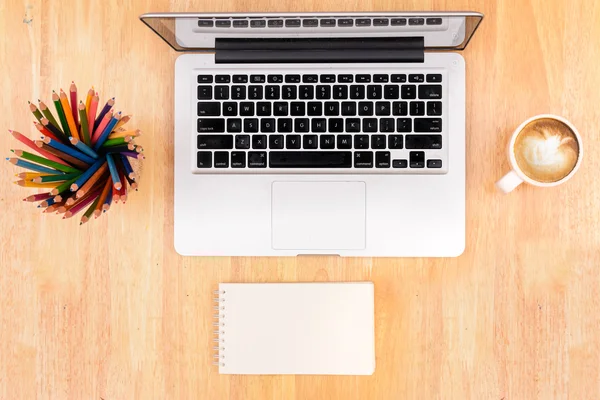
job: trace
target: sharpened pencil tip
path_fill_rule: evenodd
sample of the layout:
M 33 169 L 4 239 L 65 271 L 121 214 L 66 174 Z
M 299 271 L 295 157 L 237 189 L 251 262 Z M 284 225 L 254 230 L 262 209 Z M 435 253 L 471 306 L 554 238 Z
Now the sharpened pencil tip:
M 30 100 L 29 102 L 28 100 L 28 104 L 31 104 Z

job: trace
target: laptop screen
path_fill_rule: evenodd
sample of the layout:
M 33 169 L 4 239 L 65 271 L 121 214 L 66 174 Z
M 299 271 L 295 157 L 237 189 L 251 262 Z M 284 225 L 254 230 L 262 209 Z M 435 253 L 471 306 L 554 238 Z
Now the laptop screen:
M 419 12 L 403 13 L 386 12 L 366 13 L 173 13 L 143 14 L 140 19 L 177 51 L 214 51 L 216 39 L 255 38 L 352 38 L 417 37 L 423 37 L 426 50 L 463 50 L 466 46 L 484 16 L 476 12 L 444 13 Z

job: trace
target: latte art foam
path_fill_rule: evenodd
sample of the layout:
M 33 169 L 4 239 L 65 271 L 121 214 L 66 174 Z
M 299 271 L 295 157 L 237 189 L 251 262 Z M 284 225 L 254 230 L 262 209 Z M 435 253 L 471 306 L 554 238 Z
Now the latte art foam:
M 547 183 L 559 181 L 567 176 L 572 171 L 576 164 L 579 156 L 579 147 L 576 136 L 569 127 L 560 121 L 548 118 L 533 121 L 524 127 L 517 137 L 514 147 L 514 154 L 519 168 L 530 178 L 536 181 Z

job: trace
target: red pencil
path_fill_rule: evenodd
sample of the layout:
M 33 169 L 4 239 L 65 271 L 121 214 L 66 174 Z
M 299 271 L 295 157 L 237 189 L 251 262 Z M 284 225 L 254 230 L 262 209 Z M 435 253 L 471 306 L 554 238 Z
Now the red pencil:
M 71 110 L 74 120 L 75 124 L 79 130 L 79 117 L 77 105 L 78 105 L 77 98 L 77 88 L 73 80 L 70 86 L 70 95 L 71 103 L 70 101 Z
M 16 131 L 9 130 L 10 133 L 18 140 L 37 152 L 50 160 L 57 162 L 66 166 L 72 166 L 58 157 L 43 149 L 39 147 L 32 141 L 20 133 Z

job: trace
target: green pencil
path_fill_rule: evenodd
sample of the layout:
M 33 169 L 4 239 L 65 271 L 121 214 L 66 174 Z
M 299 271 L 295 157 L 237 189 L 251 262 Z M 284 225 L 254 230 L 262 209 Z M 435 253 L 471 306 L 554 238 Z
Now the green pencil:
M 78 108 L 79 108 L 79 116 L 81 127 L 81 136 L 83 141 L 87 146 L 91 145 L 90 136 L 89 132 L 88 121 L 85 104 L 84 103 L 80 101 Z
M 49 122 L 58 129 L 60 130 L 59 126 L 60 126 L 54 117 L 50 110 L 44 102 L 40 100 L 38 100 L 39 104 L 39 108 L 42 113 Z M 61 133 L 63 133 L 62 131 L 61 129 Z
M 28 102 L 30 109 L 30 110 L 38 121 L 39 122 L 41 123 L 41 119 L 43 118 L 42 114 L 35 105 L 28 101 Z
M 62 130 L 66 137 L 68 137 L 72 136 L 70 132 L 67 120 L 65 115 L 65 111 L 63 109 L 61 104 L 59 95 L 54 91 L 53 90 L 52 99 L 55 105 L 55 107 L 59 116 L 60 122 L 63 129 Z
M 27 160 L 34 162 L 38 164 L 53 168 L 60 171 L 67 173 L 80 173 L 80 171 L 72 167 L 64 165 L 59 163 L 39 156 L 22 150 L 12 150 L 16 156 L 20 157 Z

